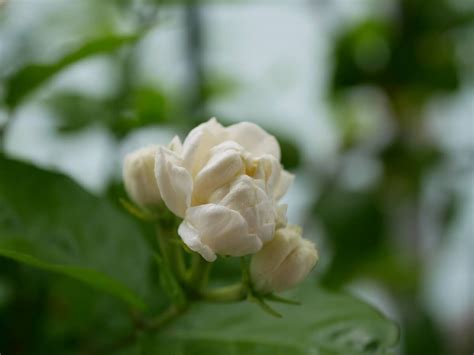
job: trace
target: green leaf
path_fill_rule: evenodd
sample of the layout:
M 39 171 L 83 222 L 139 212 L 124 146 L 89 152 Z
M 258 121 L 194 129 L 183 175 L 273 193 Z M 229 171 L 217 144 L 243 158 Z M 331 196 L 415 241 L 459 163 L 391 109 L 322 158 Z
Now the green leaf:
M 281 134 L 276 133 L 275 135 L 280 145 L 281 149 L 281 161 L 285 169 L 289 170 L 298 168 L 301 163 L 302 158 L 301 157 L 301 153 L 299 148 L 295 141 Z
M 100 122 L 106 125 L 112 125 L 117 119 L 113 108 L 117 106 L 113 99 L 106 99 L 83 95 L 71 92 L 62 92 L 49 98 L 45 101 L 58 119 L 58 130 L 62 133 L 70 133 L 95 123 Z
M 255 306 L 246 302 L 230 305 L 197 304 L 168 327 L 155 334 L 148 335 L 142 339 L 143 352 L 147 354 L 188 355 L 208 354 L 257 355 L 308 355 L 339 354 L 343 355 L 358 354 L 383 354 L 398 342 L 398 327 L 371 307 L 349 296 L 328 292 L 316 287 L 308 285 L 290 296 L 301 301 L 301 306 L 282 305 L 278 310 L 284 317 L 278 320 L 259 310 Z
M 39 259 L 35 258 L 30 255 L 5 249 L 0 244 L 0 255 L 44 270 L 60 273 L 87 283 L 98 288 L 109 292 L 121 298 L 127 302 L 140 308 L 145 307 L 143 301 L 129 289 L 124 287 L 122 284 L 94 270 L 85 268 L 61 265 L 43 261 Z
M 69 276 L 118 297 L 132 306 L 142 309 L 146 307 L 144 298 L 151 293 L 148 288 L 152 255 L 140 233 L 140 229 L 131 217 L 121 211 L 107 200 L 90 195 L 70 179 L 62 175 L 42 170 L 27 164 L 10 160 L 0 155 L 0 255 L 38 268 Z
M 30 64 L 20 69 L 7 78 L 6 83 L 6 95 L 5 99 L 6 103 L 10 108 L 14 108 L 28 95 L 41 85 L 63 69 L 87 57 L 112 51 L 119 48 L 124 45 L 136 41 L 140 36 L 140 34 L 130 34 L 126 35 L 110 35 L 100 38 L 93 39 L 72 49 L 54 62 L 46 64 Z

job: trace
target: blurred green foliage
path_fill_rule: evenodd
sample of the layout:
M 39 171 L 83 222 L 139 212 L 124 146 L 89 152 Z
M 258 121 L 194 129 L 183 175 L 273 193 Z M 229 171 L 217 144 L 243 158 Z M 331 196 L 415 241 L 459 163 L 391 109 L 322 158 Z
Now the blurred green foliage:
M 416 101 L 426 99 L 440 91 L 453 91 L 459 87 L 459 71 L 452 31 L 459 26 L 471 24 L 474 19 L 474 13 L 456 9 L 450 1 L 438 0 L 428 2 L 421 0 L 401 0 L 396 2 L 397 10 L 392 19 L 367 19 L 342 35 L 335 46 L 336 66 L 332 82 L 334 91 L 356 85 L 369 84 L 378 86 L 393 99 L 398 94 L 409 95 Z
M 33 64 L 23 67 L 14 73 L 10 74 L 6 82 L 6 93 L 5 102 L 10 109 L 14 108 L 29 94 L 60 71 L 73 64 L 85 58 L 102 53 L 109 52 L 131 42 L 135 41 L 141 37 L 138 35 L 118 35 L 116 36 L 108 36 L 88 41 L 73 49 L 52 63 L 46 64 Z
M 335 63 L 331 83 L 330 96 L 338 113 L 346 104 L 352 90 L 370 86 L 385 98 L 394 135 L 371 152 L 382 166 L 382 175 L 370 187 L 355 191 L 334 183 L 335 177 L 329 176 L 323 194 L 314 207 L 315 215 L 321 222 L 334 255 L 322 278 L 332 287 L 341 286 L 355 279 L 370 279 L 389 290 L 401 316 L 404 341 L 402 353 L 407 355 L 468 353 L 473 342 L 465 342 L 466 348 L 456 349 L 450 339 L 446 337 L 425 308 L 421 299 L 423 253 L 421 249 L 422 197 L 428 176 L 445 163 L 447 158 L 433 141 L 426 138 L 425 109 L 427 103 L 438 95 L 454 93 L 461 86 L 461 69 L 454 34 L 457 29 L 474 25 L 474 12 L 460 10 L 450 1 L 401 0 L 393 2 L 395 11 L 389 15 L 369 17 L 363 19 L 340 34 L 334 46 Z M 344 111 L 339 118 L 343 140 L 342 155 L 365 144 L 363 132 L 355 132 L 355 120 L 350 112 Z M 447 217 L 437 222 L 446 230 L 457 204 L 453 195 L 449 194 L 440 214 Z

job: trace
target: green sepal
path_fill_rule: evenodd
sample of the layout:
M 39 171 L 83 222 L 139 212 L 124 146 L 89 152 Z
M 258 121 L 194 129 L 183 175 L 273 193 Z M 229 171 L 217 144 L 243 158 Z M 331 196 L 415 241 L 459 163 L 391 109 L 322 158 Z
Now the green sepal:
M 264 311 L 274 317 L 278 318 L 282 318 L 283 316 L 266 303 L 262 297 L 254 294 L 249 294 L 248 299 L 250 302 L 254 302 Z
M 120 198 L 119 200 L 121 205 L 133 216 L 141 220 L 148 222 L 155 222 L 157 221 L 157 217 L 150 213 L 141 209 L 131 202 L 124 198 Z
M 264 298 L 269 301 L 275 302 L 292 305 L 297 305 L 297 306 L 301 305 L 301 302 L 294 300 L 289 299 L 270 293 L 272 294 L 265 295 Z

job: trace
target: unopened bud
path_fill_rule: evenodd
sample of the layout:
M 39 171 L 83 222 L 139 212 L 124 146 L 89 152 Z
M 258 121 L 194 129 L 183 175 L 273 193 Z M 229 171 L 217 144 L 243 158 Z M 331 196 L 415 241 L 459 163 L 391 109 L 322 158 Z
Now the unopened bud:
M 161 197 L 160 193 L 154 172 L 155 162 L 155 158 L 158 148 L 157 146 L 149 146 L 130 153 L 125 157 L 123 169 L 123 177 L 126 191 L 131 199 L 138 205 L 144 208 L 152 208 L 158 205 L 161 201 Z
M 302 231 L 300 227 L 292 225 L 276 230 L 274 239 L 263 246 L 261 250 L 252 257 L 250 266 L 251 278 L 254 286 L 256 290 L 262 293 L 279 292 L 289 289 L 295 286 L 305 279 L 308 274 L 315 265 L 318 259 L 318 254 L 314 244 L 308 240 L 302 238 Z

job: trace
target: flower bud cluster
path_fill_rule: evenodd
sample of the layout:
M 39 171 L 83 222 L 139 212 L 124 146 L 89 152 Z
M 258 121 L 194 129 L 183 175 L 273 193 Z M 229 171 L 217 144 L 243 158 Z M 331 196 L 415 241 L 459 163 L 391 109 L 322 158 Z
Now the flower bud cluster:
M 280 162 L 280 148 L 276 139 L 254 123 L 244 122 L 225 127 L 213 119 L 193 129 L 183 142 L 176 136 L 168 146 L 153 146 L 141 149 L 128 155 L 125 159 L 123 176 L 126 189 L 131 199 L 139 206 L 149 209 L 163 202 L 171 212 L 183 219 L 177 232 L 185 244 L 193 251 L 198 253 L 209 262 L 215 261 L 218 255 L 235 257 L 253 255 L 251 263 L 251 275 L 254 286 L 260 292 L 266 293 L 291 288 L 304 279 L 315 264 L 318 257 L 314 244 L 302 238 L 300 228 L 287 225 L 286 206 L 280 202 L 293 181 L 293 175 L 284 170 Z

